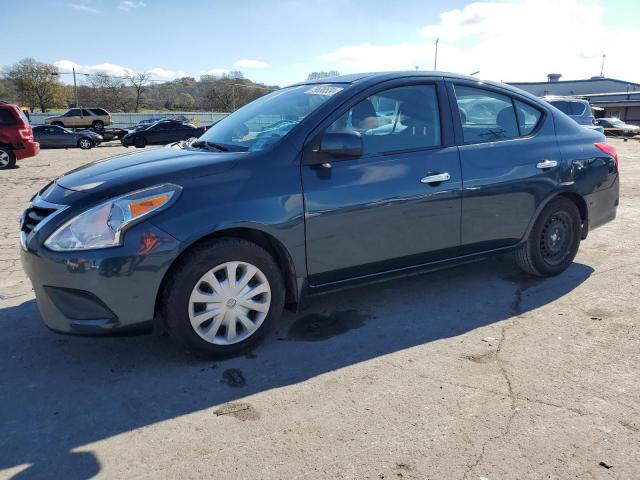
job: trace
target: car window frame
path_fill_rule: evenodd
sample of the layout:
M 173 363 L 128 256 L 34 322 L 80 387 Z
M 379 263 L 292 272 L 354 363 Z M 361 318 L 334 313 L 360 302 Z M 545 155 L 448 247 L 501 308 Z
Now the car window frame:
M 316 163 L 313 158 L 317 153 L 317 149 L 322 136 L 328 127 L 361 101 L 367 98 L 388 90 L 398 88 L 425 85 L 435 86 L 440 124 L 441 143 L 434 146 L 396 150 L 385 152 L 365 153 L 356 157 L 332 157 L 331 162 L 354 161 L 381 158 L 416 152 L 444 149 L 455 145 L 452 129 L 452 121 L 450 109 L 450 104 L 443 77 L 439 76 L 411 76 L 382 81 L 355 93 L 334 109 L 310 131 L 305 140 L 301 162 L 302 165 L 312 165 Z
M 544 107 L 514 92 L 489 84 L 479 81 L 475 82 L 463 80 L 454 80 L 446 80 L 446 85 L 452 110 L 453 122 L 453 127 L 457 146 L 476 145 L 490 143 L 516 141 L 535 137 L 539 132 L 547 118 L 548 112 Z M 464 142 L 464 136 L 457 98 L 455 94 L 455 85 L 489 91 L 493 93 L 509 97 L 515 116 L 519 136 L 510 138 L 500 139 L 490 139 L 479 141 L 474 141 Z M 527 135 L 522 135 L 516 112 L 515 99 L 541 112 L 541 116 L 535 128 Z

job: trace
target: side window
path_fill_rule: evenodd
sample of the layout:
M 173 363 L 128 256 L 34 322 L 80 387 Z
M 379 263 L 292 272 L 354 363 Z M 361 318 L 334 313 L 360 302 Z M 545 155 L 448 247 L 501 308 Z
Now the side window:
M 12 112 L 11 112 L 7 110 L 0 110 L 0 125 L 14 125 L 18 123 Z
M 76 116 L 80 116 L 80 109 L 74 108 L 75 109 L 71 109 L 63 116 L 69 117 Z
M 502 140 L 518 137 L 519 133 L 511 97 L 482 89 L 456 85 L 454 88 L 459 109 L 465 143 Z
M 98 116 L 104 116 L 108 115 L 106 111 L 103 109 L 97 108 L 93 108 L 95 109 L 89 109 L 92 113 Z
M 571 114 L 569 102 L 563 101 L 552 101 L 551 104 L 558 109 L 564 113 L 569 115 Z
M 433 147 L 441 144 L 440 116 L 435 85 L 415 85 L 386 90 L 366 98 L 351 108 L 327 128 L 327 132 L 354 131 L 363 135 L 364 155 Z
M 82 111 L 82 115 L 85 116 L 92 116 L 92 113 L 87 109 L 83 109 Z
M 541 118 L 542 114 L 539 110 L 525 103 L 515 100 L 516 112 L 521 136 L 529 135 L 536 127 Z
M 570 110 L 569 108 L 570 115 L 582 115 L 585 113 L 586 107 L 583 103 L 579 102 L 569 102 Z

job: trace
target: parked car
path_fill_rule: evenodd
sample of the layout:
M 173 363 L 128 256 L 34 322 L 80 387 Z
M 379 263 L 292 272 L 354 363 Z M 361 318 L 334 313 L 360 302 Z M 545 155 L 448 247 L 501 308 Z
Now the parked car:
M 278 319 L 285 305 L 294 309 L 304 295 L 392 275 L 439 268 L 498 253 L 515 252 L 516 261 L 527 274 L 543 277 L 559 274 L 571 265 L 581 242 L 591 230 L 615 218 L 619 197 L 618 155 L 602 134 L 581 127 L 563 113 L 530 94 L 501 83 L 479 82 L 473 77 L 413 72 L 352 75 L 301 83 L 261 97 L 218 122 L 195 142 L 112 158 L 71 171 L 38 192 L 21 218 L 22 265 L 32 281 L 42 318 L 51 329 L 67 333 L 102 334 L 152 326 L 169 333 L 189 351 L 202 356 L 237 354 L 257 342 Z M 388 111 L 389 102 L 403 130 L 368 135 L 378 122 L 380 105 Z M 258 136 L 262 132 L 284 120 L 297 122 L 280 135 Z M 473 122 L 466 118 L 460 104 L 476 111 Z M 89 268 L 71 268 L 79 257 Z
M 47 125 L 54 125 L 62 127 L 77 128 L 91 128 L 99 132 L 104 129 L 104 127 L 112 124 L 112 118 L 110 113 L 101 108 L 86 108 L 72 108 L 62 115 L 49 117 L 43 122 Z
M 50 125 L 52 126 L 37 126 L 33 128 L 34 135 L 40 144 L 42 148 L 73 148 L 77 147 L 83 149 L 90 149 L 99 145 L 103 140 L 102 136 L 90 130 L 72 131 L 62 127 Z
M 38 154 L 40 149 L 39 144 L 34 139 L 33 132 L 28 120 L 23 111 L 16 105 L 0 102 L 0 170 L 13 168 L 18 160 L 32 157 Z
M 605 135 L 612 136 L 617 136 L 632 137 L 640 134 L 640 126 L 628 124 L 617 118 L 601 118 L 596 120 L 599 126 L 603 127 Z
M 121 140 L 122 145 L 126 147 L 133 146 L 139 148 L 143 148 L 148 145 L 163 145 L 182 140 L 187 140 L 201 136 L 207 130 L 203 127 L 197 127 L 192 124 L 185 122 L 173 120 L 163 120 L 144 128 L 133 131 L 124 136 Z
M 545 100 L 558 109 L 567 115 L 579 124 L 602 133 L 603 133 L 602 127 L 597 124 L 592 112 L 591 106 L 588 100 L 569 97 L 545 97 Z

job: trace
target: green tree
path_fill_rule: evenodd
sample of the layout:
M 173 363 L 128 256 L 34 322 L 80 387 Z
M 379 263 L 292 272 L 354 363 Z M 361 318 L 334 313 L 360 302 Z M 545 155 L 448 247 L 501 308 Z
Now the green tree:
M 9 68 L 6 74 L 6 78 L 13 84 L 18 94 L 19 100 L 25 104 L 29 105 L 32 109 L 37 106 L 42 112 L 46 112 L 48 108 L 59 107 L 64 107 L 66 103 L 65 96 L 65 89 L 59 79 L 57 67 L 51 64 L 40 62 L 32 58 L 25 58 Z

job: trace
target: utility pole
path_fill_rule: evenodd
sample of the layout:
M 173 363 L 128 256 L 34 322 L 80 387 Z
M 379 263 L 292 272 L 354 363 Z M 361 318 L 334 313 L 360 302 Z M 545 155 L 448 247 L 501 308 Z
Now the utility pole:
M 73 67 L 72 70 L 73 74 L 74 86 L 75 106 L 75 108 L 79 108 L 78 101 L 78 93 L 77 89 L 76 76 L 75 67 Z
M 437 38 L 435 42 L 435 47 L 434 66 L 434 71 L 438 70 L 437 69 L 437 62 L 438 48 L 439 38 Z
M 603 77 L 604 65 L 606 54 L 603 54 L 602 57 L 602 62 L 600 76 Z

